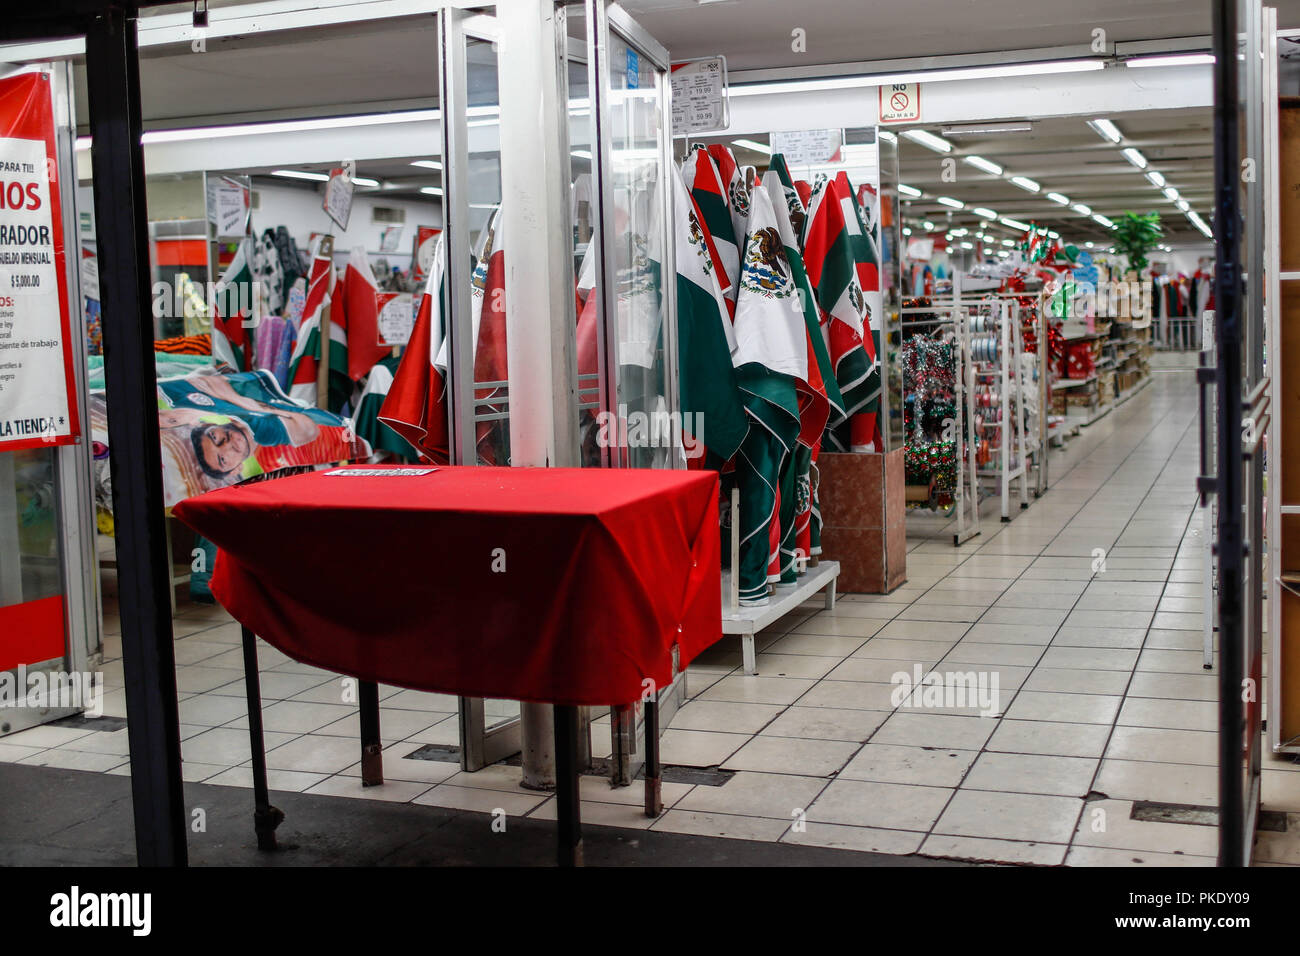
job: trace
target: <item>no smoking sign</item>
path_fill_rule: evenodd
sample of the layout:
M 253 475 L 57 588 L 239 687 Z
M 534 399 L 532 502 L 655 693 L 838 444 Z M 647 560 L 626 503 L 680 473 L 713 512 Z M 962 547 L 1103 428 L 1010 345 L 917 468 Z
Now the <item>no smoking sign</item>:
M 920 88 L 916 82 L 906 84 L 889 84 L 878 88 L 880 123 L 892 123 L 917 122 L 921 119 L 920 106 Z

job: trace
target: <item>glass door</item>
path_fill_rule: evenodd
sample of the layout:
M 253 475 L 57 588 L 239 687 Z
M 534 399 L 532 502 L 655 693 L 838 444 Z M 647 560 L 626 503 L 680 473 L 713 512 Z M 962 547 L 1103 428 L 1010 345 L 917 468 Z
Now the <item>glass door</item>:
M 86 334 L 81 290 L 73 144 L 70 68 L 63 63 L 32 68 L 47 79 L 54 122 L 55 175 L 45 182 L 59 206 L 59 221 L 49 224 L 63 235 L 70 362 L 75 376 L 74 400 L 80 408 L 80 432 L 70 444 L 56 444 L 53 440 L 15 450 L 0 450 L 0 736 L 83 711 L 98 717 L 104 690 L 102 676 L 89 671 L 100 651 L 100 627 L 93 557 L 89 451 L 90 447 L 85 368 Z M 1 311 L 10 311 L 0 341 L 35 333 L 29 308 L 33 297 L 0 290 Z M 23 348 L 16 347 L 3 353 L 13 373 L 0 375 L 0 417 L 9 435 L 16 412 L 6 400 L 19 393 Z M 5 274 L 6 291 L 19 278 Z M 0 135 L 10 135 L 9 121 Z
M 501 157 L 497 23 L 493 17 L 449 9 L 443 18 L 442 51 L 443 178 L 446 242 L 445 268 L 451 379 L 449 389 L 453 462 L 457 464 L 509 466 L 509 379 L 506 361 L 505 237 L 501 228 Z M 464 769 L 471 772 L 520 752 L 521 746 L 520 704 L 516 701 L 461 697 L 459 703 L 461 762 Z

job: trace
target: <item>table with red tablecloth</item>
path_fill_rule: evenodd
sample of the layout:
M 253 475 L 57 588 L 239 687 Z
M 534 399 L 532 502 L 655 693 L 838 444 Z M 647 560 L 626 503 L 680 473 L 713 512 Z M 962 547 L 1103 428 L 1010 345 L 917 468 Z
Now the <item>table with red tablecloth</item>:
M 371 689 L 379 682 L 423 691 L 557 704 L 557 725 L 580 705 L 624 705 L 646 698 L 646 688 L 667 687 L 676 672 L 721 636 L 717 474 L 668 470 L 353 466 L 230 487 L 185 500 L 175 507 L 174 516 L 219 546 L 211 584 L 213 594 L 248 631 L 297 660 L 358 678 Z M 363 703 L 363 746 L 368 737 Z M 370 731 L 377 753 L 377 725 Z

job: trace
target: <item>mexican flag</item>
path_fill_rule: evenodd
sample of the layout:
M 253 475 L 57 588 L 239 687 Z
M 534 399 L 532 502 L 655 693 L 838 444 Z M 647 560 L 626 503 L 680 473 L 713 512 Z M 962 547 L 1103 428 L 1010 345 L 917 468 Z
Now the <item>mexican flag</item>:
M 763 178 L 763 183 L 768 190 L 775 206 L 784 205 L 787 211 L 787 217 L 797 240 L 802 234 L 807 212 L 804 201 L 796 187 L 782 153 L 775 153 L 770 158 L 768 171 Z M 779 188 L 780 202 L 774 188 Z
M 356 435 L 367 442 L 375 453 L 386 452 L 402 460 L 416 459 L 417 454 L 410 444 L 379 417 L 383 406 L 391 390 L 401 359 L 390 354 L 373 366 L 358 399 L 355 404 L 354 425 Z
M 715 166 L 731 218 L 733 235 L 738 242 L 746 236 L 750 212 L 749 205 L 749 196 L 752 179 L 746 179 L 745 170 L 739 167 L 732 151 L 725 144 L 709 144 L 707 151 Z M 739 267 L 743 271 L 744 266 L 742 262 Z
M 214 289 L 214 312 L 212 326 L 212 351 L 214 359 L 218 364 L 223 362 L 235 371 L 252 371 L 254 351 L 254 324 L 260 312 L 250 260 L 252 239 L 245 239 L 240 242 L 234 258 Z
M 347 363 L 348 375 L 354 382 L 362 380 L 374 365 L 390 353 L 390 348 L 379 343 L 377 294 L 379 290 L 368 256 L 363 247 L 353 247 L 344 275 L 342 292 L 337 298 L 342 308 L 331 316 L 345 331 L 348 344 Z
M 735 456 L 750 428 L 737 384 L 732 356 L 737 344 L 700 211 L 680 176 L 673 172 L 677 318 L 680 404 L 684 430 L 722 463 Z M 695 449 L 687 448 L 688 457 Z
M 302 322 L 289 368 L 290 396 L 310 406 L 318 406 L 317 384 L 321 350 L 321 321 L 325 309 L 330 307 L 335 289 L 334 272 L 331 257 L 323 254 L 319 237 L 313 244 L 310 252 L 311 262 Z M 341 410 L 351 394 L 351 381 L 348 375 L 348 341 L 345 326 L 334 319 L 339 310 L 331 308 L 329 363 L 329 394 L 326 406 L 331 412 Z
M 866 410 L 872 401 L 878 399 L 880 385 L 863 292 L 860 284 L 854 250 L 855 236 L 861 232 L 853 207 L 852 195 L 842 193 L 838 178 L 823 182 L 814 190 L 803 237 L 804 261 L 820 312 L 822 329 L 844 405 L 844 415 L 850 416 Z
M 446 362 L 445 341 L 446 333 L 443 285 L 445 274 L 445 248 L 441 234 L 437 240 L 425 288 L 410 339 L 376 418 L 399 435 L 423 457 L 440 464 L 449 464 L 450 442 L 446 388 L 446 365 L 439 366 L 438 361 Z M 364 416 L 364 406 L 358 413 L 359 422 Z
M 501 208 L 497 207 L 484 231 L 472 281 L 471 318 L 474 345 L 474 383 L 508 382 L 505 270 L 505 241 Z M 475 432 L 480 462 L 489 465 L 509 465 L 509 428 L 508 417 L 478 423 Z M 508 414 L 508 386 L 490 386 L 474 389 L 476 414 Z M 448 361 L 444 358 L 440 364 L 445 370 Z M 446 340 L 441 348 L 447 350 Z
M 713 160 L 703 145 L 696 145 L 684 161 L 681 172 L 685 185 L 699 212 L 707 246 L 714 263 L 715 274 L 728 305 L 729 315 L 734 313 L 739 272 L 739 238 L 733 225 L 726 187 Z
M 751 211 L 744 243 L 735 320 L 736 351 L 733 355 L 737 380 L 752 425 L 737 457 L 735 479 L 740 489 L 740 556 L 738 573 L 741 604 L 761 604 L 767 602 L 767 584 L 781 581 L 784 568 L 781 553 L 783 500 L 794 501 L 795 488 L 782 486 L 782 475 L 795 452 L 801 430 L 798 384 L 809 379 L 807 332 L 798 298 L 799 290 L 786 254 L 772 203 L 764 188 L 737 198 Z
M 815 475 L 814 458 L 819 449 L 828 420 L 843 420 L 844 407 L 828 352 L 822 336 L 814 292 L 808 279 L 791 215 L 795 210 L 803 217 L 802 203 L 790 183 L 783 158 L 778 153 L 762 182 L 770 200 L 786 255 L 798 293 L 791 305 L 799 307 L 804 329 L 803 341 L 808 356 L 806 377 L 795 382 L 799 397 L 800 436 L 794 452 L 786 462 L 781 479 L 781 581 L 788 584 L 795 580 L 802 560 L 814 554 L 812 542 L 812 521 Z
M 864 187 L 865 197 L 873 214 L 869 217 L 858 192 L 854 190 L 845 173 L 841 170 L 836 177 L 836 187 L 842 195 L 848 195 L 854 216 L 845 218 L 852 234 L 852 246 L 867 313 L 866 327 L 870 330 L 868 351 L 874 361 L 880 352 L 882 298 L 880 283 L 880 256 L 879 234 L 874 215 L 875 209 L 874 194 L 870 187 Z M 876 361 L 872 371 L 877 397 L 871 400 L 863 412 L 853 418 L 850 424 L 850 441 L 852 450 L 866 452 L 878 450 L 882 447 L 878 414 L 879 410 L 880 364 Z

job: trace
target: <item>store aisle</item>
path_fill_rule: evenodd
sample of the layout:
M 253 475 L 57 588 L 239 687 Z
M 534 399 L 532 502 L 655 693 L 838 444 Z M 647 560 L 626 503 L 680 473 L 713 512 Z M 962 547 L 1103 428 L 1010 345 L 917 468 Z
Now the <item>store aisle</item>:
M 981 535 L 954 549 L 950 521 L 938 516 L 909 516 L 908 584 L 891 595 L 842 597 L 833 613 L 812 602 L 759 637 L 759 677 L 742 674 L 739 642 L 726 638 L 689 669 L 689 697 L 662 739 L 666 764 L 665 814 L 654 822 L 642 816 L 640 787 L 612 790 L 601 776 L 583 778 L 584 821 L 597 824 L 890 853 L 1055 865 L 1212 864 L 1217 841 L 1213 826 L 1135 820 L 1134 807 L 1145 802 L 1214 806 L 1217 677 L 1202 667 L 1200 512 L 1195 509 L 1196 405 L 1192 372 L 1177 369 L 1155 372 L 1149 386 L 1053 454 L 1050 491 L 1005 525 L 989 500 Z M 388 688 L 381 689 L 387 784 L 364 791 L 360 786 L 356 709 L 345 702 L 339 676 L 293 662 L 263 644 L 261 661 L 271 785 L 279 790 L 553 818 L 554 799 L 519 787 L 519 768 L 503 764 L 469 775 L 445 758 L 408 759 L 424 746 L 456 744 L 455 699 Z M 250 787 L 239 629 L 220 608 L 187 606 L 175 624 L 186 780 Z M 74 720 L 0 738 L 0 760 L 116 774 L 128 773 L 126 735 L 117 719 L 108 731 Z M 972 701 L 954 677 L 946 697 L 893 704 L 895 674 L 969 674 L 986 697 Z M 1300 764 L 1268 759 L 1264 785 L 1266 807 L 1294 812 L 1291 830 L 1300 832 Z M 119 659 L 106 664 L 106 715 L 125 714 Z M 1265 861 L 1300 862 L 1300 848 L 1269 833 L 1258 854 Z M 596 756 L 608 751 L 608 719 L 592 729 Z

